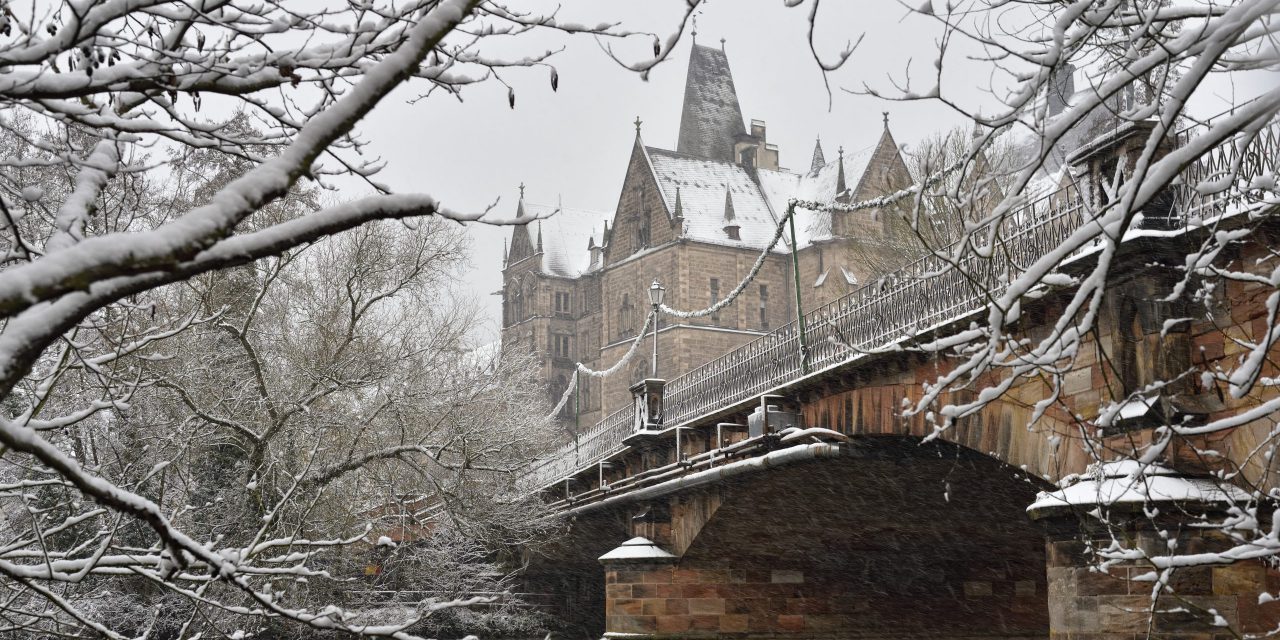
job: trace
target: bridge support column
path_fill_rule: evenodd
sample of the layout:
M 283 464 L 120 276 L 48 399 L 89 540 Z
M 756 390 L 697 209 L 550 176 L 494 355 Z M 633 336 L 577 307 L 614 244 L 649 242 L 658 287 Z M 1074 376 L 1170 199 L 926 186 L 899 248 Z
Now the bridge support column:
M 646 538 L 636 536 L 599 558 L 605 572 L 606 606 L 605 637 L 653 637 L 672 634 L 670 620 L 677 616 L 688 614 L 688 603 L 682 599 L 678 588 L 673 586 L 673 571 L 677 557 Z
M 1050 636 L 1053 640 L 1130 640 L 1134 638 L 1216 640 L 1274 631 L 1280 623 L 1280 602 L 1268 602 L 1280 587 L 1280 572 L 1255 559 L 1222 565 L 1196 564 L 1162 572 L 1167 562 L 1187 562 L 1186 556 L 1224 551 L 1236 545 L 1220 530 L 1194 527 L 1198 515 L 1222 515 L 1223 508 L 1246 497 L 1243 492 L 1199 478 L 1190 478 L 1161 467 L 1149 467 L 1147 474 L 1138 474 L 1136 462 L 1103 464 L 1094 469 L 1097 475 L 1058 492 L 1042 493 L 1028 512 L 1045 526 Z M 1157 576 L 1163 575 L 1166 585 L 1155 598 Z

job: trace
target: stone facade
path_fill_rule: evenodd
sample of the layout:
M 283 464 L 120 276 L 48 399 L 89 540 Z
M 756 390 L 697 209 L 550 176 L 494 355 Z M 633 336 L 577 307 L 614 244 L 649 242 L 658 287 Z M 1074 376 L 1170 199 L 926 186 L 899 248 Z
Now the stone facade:
M 650 311 L 648 288 L 656 279 L 666 287 L 666 304 L 679 309 L 702 309 L 727 296 L 747 275 L 772 238 L 790 196 L 846 201 L 888 194 L 912 183 L 912 178 L 886 123 L 875 148 L 825 164 L 819 144 L 808 174 L 791 173 L 778 167 L 778 149 L 767 142 L 765 122 L 753 121 L 744 129 L 725 53 L 696 45 L 691 54 L 678 153 L 646 146 L 638 128 L 614 211 L 583 215 L 553 231 L 546 220 L 514 229 L 504 270 L 502 349 L 534 353 L 550 399 L 558 400 L 570 382 L 577 361 L 597 370 L 611 367 L 626 354 Z M 789 236 L 767 255 L 760 273 L 734 302 L 712 316 L 688 319 L 665 316 L 660 319 L 659 376 L 670 379 L 795 319 L 797 299 Z M 797 215 L 800 302 L 806 309 L 825 304 L 874 279 L 878 273 L 903 263 L 905 251 L 893 241 L 894 218 L 873 209 L 849 213 Z M 651 345 L 647 340 L 624 374 L 605 379 L 583 378 L 561 416 L 586 428 L 630 402 L 628 386 L 649 374 Z M 561 208 L 526 203 L 522 195 L 516 215 L 546 214 Z

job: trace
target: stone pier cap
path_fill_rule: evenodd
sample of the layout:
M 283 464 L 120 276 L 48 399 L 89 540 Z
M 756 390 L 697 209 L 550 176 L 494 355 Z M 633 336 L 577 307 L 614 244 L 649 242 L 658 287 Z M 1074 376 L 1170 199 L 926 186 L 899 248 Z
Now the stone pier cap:
M 675 562 L 675 555 L 663 549 L 653 542 L 645 537 L 637 536 L 624 542 L 618 547 L 602 555 L 597 560 L 603 564 L 642 563 L 654 563 Z
M 1155 463 L 1144 463 L 1136 459 L 1090 464 L 1085 473 L 1066 477 L 1059 483 L 1062 488 L 1056 491 L 1040 492 L 1035 500 L 1027 509 L 1028 516 L 1036 520 L 1053 517 L 1091 512 L 1096 509 L 1127 511 L 1141 511 L 1146 505 L 1161 504 L 1176 504 L 1189 507 L 1224 508 L 1247 501 L 1250 497 L 1248 493 L 1219 478 L 1187 475 Z

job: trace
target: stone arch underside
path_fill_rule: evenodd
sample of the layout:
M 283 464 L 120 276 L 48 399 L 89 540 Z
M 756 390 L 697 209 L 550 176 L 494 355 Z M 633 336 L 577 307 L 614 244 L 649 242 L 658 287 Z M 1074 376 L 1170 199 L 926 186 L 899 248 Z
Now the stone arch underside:
M 841 457 L 800 463 L 747 475 L 699 491 L 717 504 L 681 557 L 669 566 L 609 573 L 610 598 L 606 628 L 609 632 L 684 636 L 721 635 L 865 638 L 1043 638 L 1049 635 L 1044 536 L 1023 511 L 1042 486 L 1019 471 L 989 457 L 944 442 L 921 445 L 919 439 L 880 436 L 855 439 Z

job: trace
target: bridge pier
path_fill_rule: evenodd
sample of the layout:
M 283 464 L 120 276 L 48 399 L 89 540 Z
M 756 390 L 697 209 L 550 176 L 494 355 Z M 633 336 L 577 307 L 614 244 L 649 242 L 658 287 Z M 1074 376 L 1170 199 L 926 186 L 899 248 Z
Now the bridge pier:
M 1260 595 L 1280 590 L 1280 572 L 1258 560 L 1240 560 L 1226 565 L 1202 562 L 1165 572 L 1162 568 L 1194 559 L 1188 556 L 1226 551 L 1237 544 L 1217 529 L 1195 527 L 1197 516 L 1222 516 L 1224 508 L 1248 496 L 1237 489 L 1201 478 L 1190 478 L 1159 466 L 1134 480 L 1135 463 L 1108 463 L 1093 469 L 1096 476 L 1061 491 L 1042 494 L 1028 512 L 1047 529 L 1046 554 L 1051 638 L 1057 640 L 1130 640 L 1134 638 L 1193 640 L 1219 640 L 1247 634 L 1274 633 L 1280 623 L 1280 603 Z M 1158 588 L 1156 580 L 1162 580 L 1168 588 Z M 1110 497 L 1100 505 L 1098 496 Z
M 979 638 L 1044 639 L 1049 632 L 1043 533 L 1024 515 L 1025 505 L 1035 497 L 1035 487 L 993 460 L 941 445 L 937 447 L 885 437 L 837 457 L 799 463 L 632 505 L 631 535 L 638 536 L 600 557 L 606 590 L 604 637 L 630 640 L 729 637 L 746 639 L 807 638 L 881 638 L 923 637 L 972 640 Z
M 891 638 L 1107 640 L 1220 640 L 1280 629 L 1280 603 L 1260 594 L 1280 592 L 1280 571 L 1253 560 L 1179 568 L 1165 574 L 1168 587 L 1152 600 L 1161 560 L 1223 550 L 1234 544 L 1219 531 L 1195 528 L 1196 517 L 1217 515 L 1246 496 L 1231 486 L 1153 466 L 1132 496 L 1133 469 L 1110 464 L 1068 489 L 1040 493 L 991 459 L 968 452 L 910 444 L 906 451 L 884 440 L 836 458 L 795 464 L 725 483 L 633 504 L 628 517 L 631 539 L 600 558 L 605 586 L 604 637 L 622 639 L 777 638 Z

